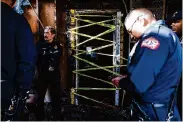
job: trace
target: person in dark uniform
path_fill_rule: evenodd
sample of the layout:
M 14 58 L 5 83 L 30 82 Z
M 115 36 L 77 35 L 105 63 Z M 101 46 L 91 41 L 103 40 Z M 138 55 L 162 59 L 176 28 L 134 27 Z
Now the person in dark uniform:
M 172 16 L 171 19 L 172 23 L 171 21 L 171 27 L 172 29 L 177 35 L 180 39 L 181 43 L 183 43 L 182 40 L 182 10 L 180 10 L 176 11 Z
M 44 40 L 37 43 L 37 67 L 38 79 L 35 84 L 35 88 L 37 92 L 38 95 L 37 112 L 36 116 L 37 120 L 44 120 L 44 100 L 47 89 L 48 88 L 49 88 L 51 100 L 52 108 L 53 111 L 52 111 L 54 118 L 54 120 L 59 120 L 61 116 L 60 113 L 60 88 L 60 61 L 62 53 L 62 49 L 61 45 L 54 40 L 55 34 L 55 30 L 54 28 L 50 26 L 46 26 L 44 30 Z
M 6 108 L 7 110 L 11 103 L 11 99 L 13 95 L 18 94 L 26 95 L 26 92 L 30 90 L 32 82 L 34 75 L 35 66 L 36 54 L 36 50 L 31 29 L 28 23 L 24 17 L 18 14 L 12 9 L 15 4 L 16 0 L 1 0 L 1 53 L 1 111 L 1 115 Z
M 175 33 L 165 25 L 165 22 L 161 20 L 157 21 L 151 11 L 144 8 L 137 8 L 139 9 L 132 10 L 127 16 L 124 23 L 127 30 L 132 39 L 139 39 L 134 53 L 129 64 L 128 68 L 128 72 L 125 78 L 123 75 L 112 79 L 113 84 L 127 90 L 128 91 L 133 92 L 135 99 L 138 103 L 140 108 L 148 117 L 152 121 L 165 121 L 167 120 L 180 121 L 180 116 L 178 112 L 176 102 L 174 101 L 176 90 L 180 80 L 179 79 L 181 75 L 182 67 L 182 49 L 180 44 L 179 39 Z
M 181 44 L 182 45 L 183 45 L 182 32 L 182 10 L 179 10 L 175 12 L 172 16 L 170 22 L 171 20 L 171 27 L 172 31 L 174 31 L 176 33 L 180 40 Z M 181 77 L 178 90 L 177 97 L 177 103 L 179 112 L 182 116 L 182 77 Z

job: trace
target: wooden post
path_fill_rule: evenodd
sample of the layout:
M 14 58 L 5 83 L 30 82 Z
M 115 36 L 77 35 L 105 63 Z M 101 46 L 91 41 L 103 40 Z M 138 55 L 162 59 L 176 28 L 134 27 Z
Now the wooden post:
M 66 35 L 63 33 L 66 32 L 66 13 L 64 9 L 64 7 L 66 3 L 66 1 L 64 0 L 57 0 L 56 3 L 56 14 L 57 22 L 56 20 L 57 32 L 57 40 L 62 44 L 63 50 L 63 55 L 61 61 L 61 88 L 62 90 L 67 89 L 68 89 L 68 47 L 66 39 Z
M 165 19 L 166 17 L 166 0 L 163 0 L 163 6 L 162 15 L 162 19 Z
M 24 12 L 23 14 L 26 19 L 28 22 L 31 28 L 32 32 L 34 36 L 34 38 L 35 44 L 39 39 L 39 35 L 37 35 L 39 30 L 38 16 L 37 16 L 38 12 L 38 8 L 37 3 L 38 5 L 38 0 L 34 1 L 33 1 L 30 3 L 31 5 L 24 6 L 23 8 Z M 35 13 L 36 11 L 37 13 Z
M 51 26 L 56 27 L 55 19 L 53 18 L 57 17 L 55 15 L 56 8 L 55 10 L 55 5 L 54 1 L 50 2 L 40 2 L 39 5 L 39 16 L 42 23 L 44 27 L 47 26 Z

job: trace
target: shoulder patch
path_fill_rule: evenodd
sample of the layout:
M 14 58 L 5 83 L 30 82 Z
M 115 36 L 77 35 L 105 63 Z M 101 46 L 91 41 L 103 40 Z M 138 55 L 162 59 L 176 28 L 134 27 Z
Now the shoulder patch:
M 153 50 L 159 49 L 157 48 L 160 46 L 160 42 L 156 39 L 152 37 L 151 37 L 149 38 L 148 38 L 142 41 L 141 47 L 146 47 Z

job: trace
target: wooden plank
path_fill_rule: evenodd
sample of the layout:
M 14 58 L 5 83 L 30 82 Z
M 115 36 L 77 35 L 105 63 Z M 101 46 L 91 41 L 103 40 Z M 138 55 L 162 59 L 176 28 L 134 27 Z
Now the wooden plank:
M 80 9 L 76 10 L 76 13 L 81 14 L 115 14 L 117 10 L 118 11 L 120 10 L 115 9 L 111 10 L 107 9 L 100 10 L 98 9 L 89 9 L 91 10 L 87 9 Z

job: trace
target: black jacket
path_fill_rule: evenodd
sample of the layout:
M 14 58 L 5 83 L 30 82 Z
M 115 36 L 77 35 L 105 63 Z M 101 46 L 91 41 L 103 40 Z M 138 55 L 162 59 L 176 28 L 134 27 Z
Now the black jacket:
M 62 48 L 60 44 L 54 41 L 52 43 L 48 43 L 44 40 L 45 41 L 40 41 L 36 44 L 37 54 L 37 63 L 38 75 L 39 77 L 43 76 L 44 77 L 48 77 L 46 76 L 51 77 L 52 75 L 50 74 L 53 74 L 53 77 L 61 75 L 60 74 L 60 61 L 62 53 Z

